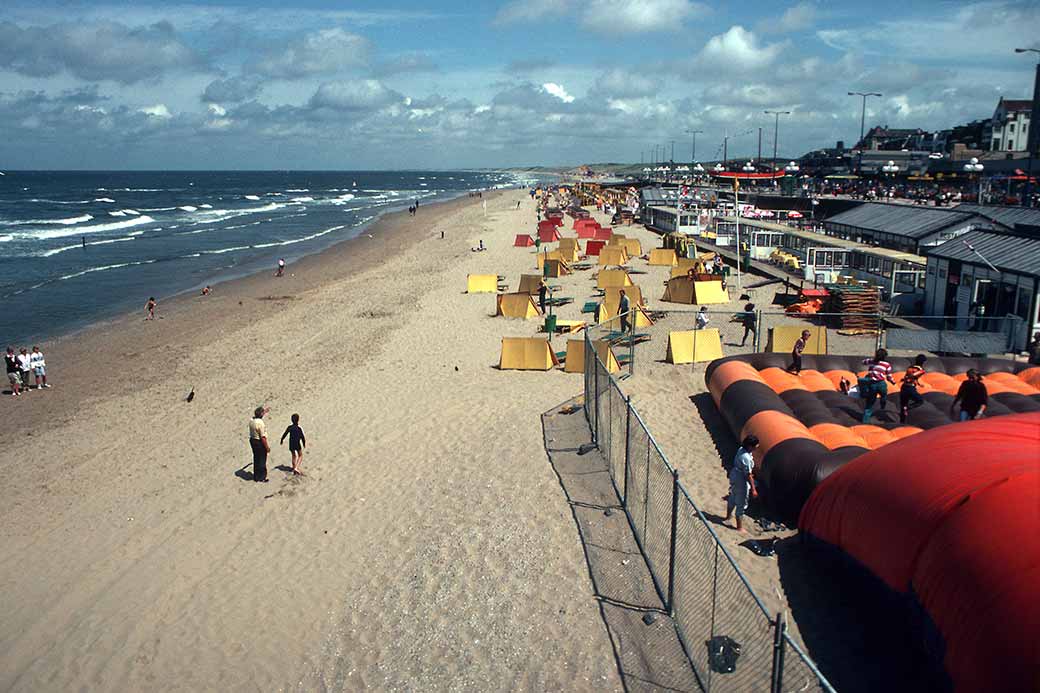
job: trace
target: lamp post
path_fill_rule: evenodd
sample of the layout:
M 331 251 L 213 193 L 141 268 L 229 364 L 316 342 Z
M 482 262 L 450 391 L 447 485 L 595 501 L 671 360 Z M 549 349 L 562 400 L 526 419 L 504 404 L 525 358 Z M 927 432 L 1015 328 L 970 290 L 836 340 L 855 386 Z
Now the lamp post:
M 882 93 L 870 92 L 854 92 L 850 91 L 847 95 L 854 96 L 858 96 L 862 97 L 861 116 L 861 127 L 858 148 L 860 153 L 859 158 L 859 169 L 861 172 L 862 164 L 863 139 L 865 131 L 865 108 L 867 98 L 872 96 L 881 97 Z
M 971 176 L 974 175 L 978 177 L 978 192 L 977 203 L 982 206 L 982 172 L 984 169 L 984 165 L 976 157 L 972 157 L 970 161 L 963 166 L 963 170 Z
M 771 168 L 774 172 L 776 169 L 776 162 L 778 138 L 778 124 L 780 115 L 786 115 L 791 113 L 791 111 L 777 111 L 765 110 L 764 114 L 771 114 L 775 116 L 774 129 L 774 141 L 773 154 Z
M 1030 122 L 1030 128 L 1027 142 L 1028 160 L 1026 188 L 1023 197 L 1023 204 L 1027 206 L 1030 204 L 1030 197 L 1032 193 L 1032 174 L 1034 157 L 1040 155 L 1040 48 L 1015 48 L 1015 53 L 1034 53 L 1038 55 L 1038 62 L 1036 66 Z
M 703 131 L 699 130 L 687 129 L 685 131 L 686 134 L 690 134 L 692 138 L 691 153 L 691 164 L 696 163 L 696 134 L 703 134 Z

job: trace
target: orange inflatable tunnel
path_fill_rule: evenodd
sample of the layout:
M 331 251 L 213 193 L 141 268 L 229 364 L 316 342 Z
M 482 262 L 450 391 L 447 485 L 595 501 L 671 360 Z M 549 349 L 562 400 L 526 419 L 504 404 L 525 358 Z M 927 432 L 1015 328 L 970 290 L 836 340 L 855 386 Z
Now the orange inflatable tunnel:
M 944 687 L 957 691 L 1038 691 L 1037 642 L 1040 635 L 1040 539 L 1040 413 L 1008 415 L 937 427 L 890 443 L 858 457 L 819 483 L 801 511 L 799 526 L 806 537 L 839 550 L 869 572 L 902 602 L 922 630 L 918 635 L 946 680 Z

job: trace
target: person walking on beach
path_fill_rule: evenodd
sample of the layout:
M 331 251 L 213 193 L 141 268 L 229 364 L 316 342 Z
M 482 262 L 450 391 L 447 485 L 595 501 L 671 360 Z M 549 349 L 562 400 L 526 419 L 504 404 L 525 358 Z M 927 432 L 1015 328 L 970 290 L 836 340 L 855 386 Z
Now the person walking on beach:
M 735 523 L 737 531 L 742 534 L 747 534 L 746 530 L 743 526 L 742 519 L 747 508 L 749 496 L 754 498 L 758 495 L 754 477 L 754 463 L 752 452 L 760 445 L 757 437 L 753 435 L 747 435 L 743 440 L 728 470 L 729 488 L 729 494 L 727 500 L 727 511 L 724 521 L 728 521 L 735 515 Z
M 279 258 L 277 265 L 276 277 L 280 277 L 284 276 L 285 266 L 285 262 L 283 258 Z
M 744 311 L 740 317 L 740 321 L 744 329 L 742 340 L 740 346 L 744 346 L 750 333 L 757 336 L 756 327 L 755 304 L 749 303 L 744 306 Z
M 13 348 L 8 345 L 5 356 L 5 364 L 7 377 L 12 390 L 12 396 L 16 396 L 20 395 L 20 391 L 21 381 L 19 364 Z
M 544 314 L 546 310 L 546 301 L 548 289 L 546 282 L 542 278 L 539 282 L 538 292 L 539 300 L 539 306 L 542 313 Z
M 26 348 L 22 347 L 17 358 L 19 366 L 22 387 L 27 391 L 30 389 L 32 371 L 31 358 Z
M 953 417 L 956 406 L 960 403 L 959 421 L 966 421 L 980 418 L 984 415 L 988 402 L 988 392 L 982 380 L 982 376 L 974 369 L 968 369 L 967 378 L 961 385 L 950 407 L 950 416 Z
M 253 481 L 258 482 L 268 482 L 267 467 L 267 459 L 270 449 L 267 437 L 266 425 L 263 418 L 268 411 L 266 407 L 257 407 L 254 411 L 254 415 L 249 424 L 249 439 L 253 460 Z
M 920 379 L 925 374 L 924 363 L 928 360 L 924 354 L 919 354 L 915 359 L 914 364 L 908 367 L 901 382 L 900 395 L 900 422 L 906 424 L 910 410 L 924 404 L 924 400 L 918 390 Z
M 619 301 L 618 314 L 620 317 L 621 329 L 622 333 L 628 332 L 630 323 L 629 319 L 630 301 L 624 289 L 619 289 Z
M 155 317 L 155 312 L 157 305 L 155 297 L 149 297 L 149 298 L 146 304 L 147 317 L 145 318 L 148 320 L 153 320 Z
M 803 330 L 799 339 L 794 343 L 791 354 L 792 362 L 787 371 L 797 375 L 802 369 L 802 354 L 807 344 L 807 342 L 811 336 L 811 332 L 807 330 Z
M 695 330 L 702 330 L 708 325 L 709 321 L 708 311 L 706 306 L 701 306 L 696 316 L 695 325 Z
M 35 379 L 36 389 L 48 388 L 52 387 L 47 382 L 46 369 L 46 365 L 43 353 L 39 351 L 39 347 L 34 345 L 30 357 L 30 362 Z
M 299 414 L 295 413 L 291 415 L 291 424 L 286 428 L 281 437 L 280 441 L 280 445 L 284 444 L 285 438 L 289 436 L 289 448 L 291 455 L 292 472 L 296 475 L 304 475 L 300 468 L 302 461 L 303 451 L 306 446 L 306 439 L 303 431 L 299 424 L 300 418 Z
M 867 374 L 859 382 L 860 393 L 866 400 L 862 421 L 863 425 L 869 423 L 872 415 L 875 402 L 880 399 L 881 410 L 885 408 L 887 403 L 887 383 L 896 384 L 892 376 L 892 366 L 887 360 L 888 352 L 884 349 L 878 349 L 873 358 L 864 359 L 862 363 L 868 366 Z

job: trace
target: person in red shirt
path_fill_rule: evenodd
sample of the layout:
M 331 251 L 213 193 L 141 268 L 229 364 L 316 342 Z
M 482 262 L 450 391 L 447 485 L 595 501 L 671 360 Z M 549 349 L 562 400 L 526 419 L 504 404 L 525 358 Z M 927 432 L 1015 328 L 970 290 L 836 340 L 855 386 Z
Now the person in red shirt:
M 900 395 L 900 422 L 906 424 L 910 410 L 924 404 L 924 400 L 918 390 L 920 379 L 925 373 L 924 364 L 927 359 L 925 355 L 919 354 L 915 359 L 914 364 L 907 368 L 906 372 L 901 382 Z

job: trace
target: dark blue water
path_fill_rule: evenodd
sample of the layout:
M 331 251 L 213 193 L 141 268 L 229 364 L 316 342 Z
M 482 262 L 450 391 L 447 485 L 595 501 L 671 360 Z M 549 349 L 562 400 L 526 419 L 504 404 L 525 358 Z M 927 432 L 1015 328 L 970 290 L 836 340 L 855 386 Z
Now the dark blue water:
M 416 200 L 427 203 L 479 190 L 523 183 L 513 174 L 494 172 L 347 172 L 8 172 L 0 178 L 0 343 L 5 344 L 60 334 L 143 305 L 148 296 L 165 297 L 272 266 L 282 256 L 288 262 L 354 236 L 382 212 L 405 208 Z

